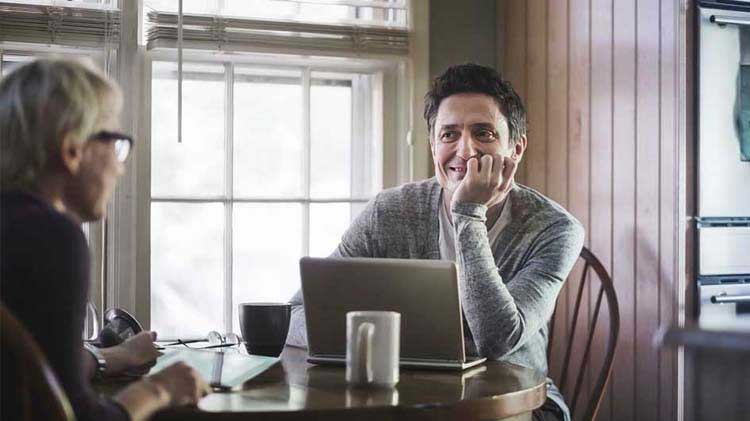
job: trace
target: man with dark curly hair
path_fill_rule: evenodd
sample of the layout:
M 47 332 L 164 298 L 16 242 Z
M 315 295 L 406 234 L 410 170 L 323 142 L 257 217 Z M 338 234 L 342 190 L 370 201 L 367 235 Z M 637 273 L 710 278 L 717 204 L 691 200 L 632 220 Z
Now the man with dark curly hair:
M 466 345 L 468 353 L 527 366 L 544 373 L 548 371 L 546 356 L 548 325 L 559 293 L 583 246 L 584 232 L 582 225 L 561 206 L 534 190 L 514 182 L 515 172 L 527 146 L 525 108 L 518 94 L 494 69 L 474 64 L 464 64 L 451 67 L 435 79 L 425 98 L 424 116 L 427 121 L 436 177 L 426 180 L 407 184 L 381 192 L 371 201 L 346 232 L 332 257 L 378 257 L 452 260 L 458 265 L 461 302 L 465 318 Z M 570 420 L 569 411 L 560 392 L 549 379 L 547 403 L 533 413 L 536 420 Z M 293 299 L 294 308 L 288 344 L 306 347 L 306 331 L 302 298 L 299 292 Z

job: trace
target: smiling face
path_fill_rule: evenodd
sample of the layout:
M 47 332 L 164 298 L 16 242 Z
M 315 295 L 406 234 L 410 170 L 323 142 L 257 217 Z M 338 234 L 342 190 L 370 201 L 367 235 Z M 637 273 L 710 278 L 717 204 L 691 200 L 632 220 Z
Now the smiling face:
M 440 103 L 430 141 L 436 175 L 441 186 L 451 195 L 466 174 L 467 162 L 472 157 L 480 157 L 486 154 L 497 154 L 505 156 L 514 156 L 519 160 L 523 150 L 510 142 L 508 123 L 494 99 L 488 95 L 479 93 L 462 93 L 449 96 Z

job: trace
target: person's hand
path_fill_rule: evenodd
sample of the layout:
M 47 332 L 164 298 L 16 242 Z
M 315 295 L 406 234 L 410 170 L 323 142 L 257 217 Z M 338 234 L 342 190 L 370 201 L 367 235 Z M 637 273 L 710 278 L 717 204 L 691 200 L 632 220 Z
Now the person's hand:
M 140 381 L 132 382 L 113 397 L 128 413 L 133 421 L 144 421 L 150 419 L 155 412 L 166 407 L 176 405 L 195 405 L 201 398 L 210 392 L 209 387 L 195 370 L 183 362 L 178 362 L 153 375 L 145 378 Z
M 156 332 L 143 331 L 129 338 L 119 345 L 108 348 L 101 349 L 107 363 L 106 375 L 117 375 L 126 372 L 138 372 L 143 375 L 161 354 L 156 348 L 154 344 L 156 337 Z
M 156 384 L 165 390 L 169 395 L 170 405 L 194 405 L 204 396 L 211 392 L 210 387 L 195 369 L 185 363 L 180 361 L 149 377 L 148 380 Z
M 455 203 L 479 203 L 490 207 L 502 201 L 508 194 L 512 186 L 514 177 L 517 167 L 517 163 L 515 159 L 497 154 L 491 155 L 487 154 L 479 158 L 473 157 L 467 161 L 467 172 L 454 192 L 451 205 Z

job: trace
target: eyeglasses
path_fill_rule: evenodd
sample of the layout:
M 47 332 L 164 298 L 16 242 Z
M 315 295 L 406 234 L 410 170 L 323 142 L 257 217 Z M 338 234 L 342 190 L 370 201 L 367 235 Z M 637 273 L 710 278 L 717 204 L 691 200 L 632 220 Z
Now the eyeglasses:
M 173 343 L 164 344 L 165 346 L 182 345 L 186 347 L 193 348 L 187 344 L 207 342 L 208 346 L 201 346 L 196 348 L 201 349 L 220 348 L 238 346 L 241 342 L 241 341 L 238 335 L 234 333 L 227 333 L 223 335 L 216 331 L 212 331 L 208 333 L 206 338 L 202 339 L 197 339 L 185 340 L 179 339 Z
M 89 137 L 89 140 L 104 142 L 114 142 L 116 156 L 119 162 L 125 162 L 132 148 L 133 142 L 132 137 L 118 132 L 100 131 Z

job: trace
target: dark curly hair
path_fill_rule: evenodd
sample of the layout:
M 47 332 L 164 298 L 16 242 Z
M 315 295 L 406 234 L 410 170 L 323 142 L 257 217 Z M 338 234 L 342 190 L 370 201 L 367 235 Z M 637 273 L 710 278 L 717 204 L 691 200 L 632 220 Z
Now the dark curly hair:
M 424 117 L 427 121 L 429 133 L 432 134 L 439 107 L 442 100 L 452 95 L 462 93 L 479 93 L 488 95 L 494 99 L 508 121 L 510 140 L 514 143 L 527 133 L 526 120 L 526 111 L 522 100 L 508 81 L 502 79 L 501 75 L 493 68 L 472 63 L 451 66 L 433 81 L 430 89 L 425 96 Z

